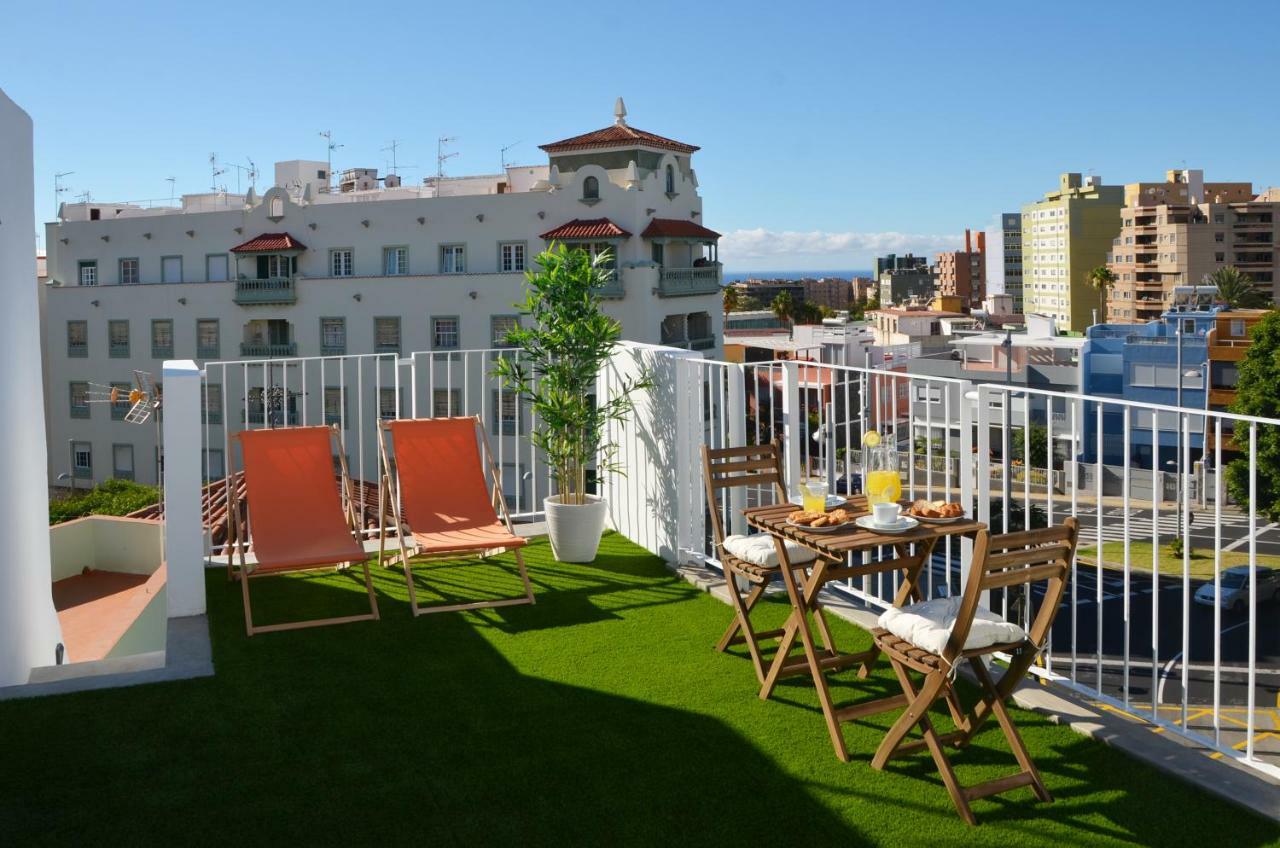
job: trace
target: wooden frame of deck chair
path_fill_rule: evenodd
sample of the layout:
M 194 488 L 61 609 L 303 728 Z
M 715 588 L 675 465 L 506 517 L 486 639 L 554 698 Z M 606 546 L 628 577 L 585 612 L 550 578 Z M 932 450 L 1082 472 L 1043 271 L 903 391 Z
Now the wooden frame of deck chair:
M 768 670 L 762 657 L 761 642 L 782 637 L 787 628 L 759 631 L 753 627 L 750 617 L 752 610 L 762 598 L 772 578 L 781 572 L 781 564 L 763 565 L 741 559 L 726 549 L 721 505 L 717 503 L 717 492 L 742 487 L 772 485 L 777 503 L 788 503 L 781 461 L 781 450 L 777 440 L 763 445 L 712 449 L 703 444 L 702 449 L 704 487 L 717 549 L 734 615 L 728 627 L 714 648 L 724 653 L 733 645 L 745 642 L 759 683 L 764 684 Z M 814 616 L 822 646 L 833 655 L 836 649 L 821 605 L 815 600 L 813 606 Z M 811 560 L 796 566 L 807 570 L 813 566 Z M 740 581 L 750 586 L 745 595 Z
M 360 529 L 355 513 L 341 434 L 336 427 L 313 426 L 241 431 L 235 435 L 240 444 L 248 528 L 241 526 L 241 506 L 238 490 L 229 510 L 242 590 L 247 635 L 259 633 L 379 619 L 379 611 Z M 362 563 L 370 613 L 269 625 L 253 624 L 250 591 L 250 579 L 285 573 L 347 567 L 354 563 Z M 257 563 L 251 568 L 246 561 L 249 530 Z M 336 446 L 340 470 L 339 480 L 334 479 L 333 457 Z
M 379 503 L 380 541 L 378 563 L 384 565 L 387 537 L 393 513 L 400 555 L 392 561 L 403 566 L 413 615 L 536 603 L 521 551 L 527 540 L 515 535 L 488 437 L 479 416 L 445 418 L 392 420 L 381 422 L 378 431 L 381 472 Z M 411 565 L 413 560 L 448 559 L 466 556 L 486 557 L 512 550 L 525 593 L 517 597 L 459 603 L 419 606 Z M 393 468 L 386 438 L 390 437 L 396 461 Z
M 1040 802 L 1053 801 L 1004 704 L 1045 645 L 1064 594 L 1078 539 L 1079 525 L 1073 516 L 1062 525 L 992 537 L 986 530 L 980 531 L 975 542 L 970 572 L 949 638 L 941 654 L 929 652 L 879 627 L 871 631 L 878 647 L 887 655 L 910 703 L 883 740 L 872 760 L 872 767 L 882 769 L 890 758 L 927 747 L 960 816 L 971 825 L 976 824 L 970 801 L 1029 785 Z M 1031 628 L 1020 640 L 964 649 L 985 591 L 1028 585 L 1043 580 L 1048 583 Z M 1019 772 L 969 787 L 960 786 L 943 746 L 965 747 L 992 714 L 996 718 L 1020 768 Z M 981 689 L 975 708 L 962 715 L 953 676 L 963 661 L 969 664 Z M 944 698 L 958 729 L 942 736 L 936 732 L 927 711 L 939 698 Z M 1000 680 L 995 681 L 982 659 L 998 652 L 1012 657 Z M 906 734 L 919 724 L 924 738 L 905 742 Z M 910 677 L 911 670 L 924 674 L 923 684 L 917 690 Z

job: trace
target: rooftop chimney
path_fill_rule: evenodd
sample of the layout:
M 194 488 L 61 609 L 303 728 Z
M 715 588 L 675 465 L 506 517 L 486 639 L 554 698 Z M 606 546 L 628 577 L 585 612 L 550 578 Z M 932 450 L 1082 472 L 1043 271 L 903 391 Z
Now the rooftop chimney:
M 977 251 L 980 253 L 985 253 L 985 231 L 979 231 L 977 234 Z
M 972 252 L 971 243 L 971 233 L 970 229 L 965 229 L 965 252 L 968 253 Z

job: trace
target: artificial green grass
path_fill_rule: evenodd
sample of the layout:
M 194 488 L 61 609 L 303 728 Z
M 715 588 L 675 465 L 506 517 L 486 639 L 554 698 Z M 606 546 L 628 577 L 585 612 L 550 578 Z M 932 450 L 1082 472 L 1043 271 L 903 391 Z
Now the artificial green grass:
M 411 618 L 402 576 L 389 570 L 375 575 L 383 621 L 244 637 L 238 586 L 211 570 L 208 585 L 216 677 L 0 704 L 0 844 L 52 843 L 427 844 L 1027 845 L 1033 844 L 1256 845 L 1280 843 L 1279 828 L 1031 713 L 1014 714 L 1057 802 L 1040 805 L 1026 788 L 974 804 L 981 826 L 969 829 L 957 816 L 926 752 L 894 762 L 882 773 L 868 763 L 893 715 L 882 715 L 845 730 L 853 762 L 836 760 L 811 686 L 798 677 L 785 681 L 772 701 L 760 702 L 749 661 L 711 650 L 729 617 L 728 608 L 668 573 L 659 560 L 612 534 L 591 566 L 557 564 L 544 541 L 526 550 L 538 605 Z M 259 624 L 304 614 L 341 615 L 359 612 L 365 600 L 360 577 L 353 572 L 264 578 L 252 584 Z M 494 564 L 416 568 L 420 601 L 436 586 L 452 599 L 519 593 L 518 579 Z M 954 759 L 966 784 L 1016 770 L 995 722 Z M 895 692 L 890 673 L 881 667 L 868 684 L 849 672 L 832 676 L 838 704 Z M 838 622 L 835 633 L 842 649 L 866 645 L 866 634 Z M 768 604 L 765 617 L 782 620 L 782 605 Z

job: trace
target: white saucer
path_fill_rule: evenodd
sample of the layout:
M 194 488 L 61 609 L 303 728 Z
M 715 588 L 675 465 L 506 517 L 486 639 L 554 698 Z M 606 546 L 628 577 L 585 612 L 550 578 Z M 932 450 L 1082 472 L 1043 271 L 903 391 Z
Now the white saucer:
M 828 494 L 826 498 L 825 507 L 827 511 L 844 506 L 846 497 L 833 494 Z M 802 495 L 793 495 L 789 497 L 789 501 L 796 506 L 802 506 Z
M 914 517 L 901 515 L 896 523 L 887 525 L 877 523 L 872 515 L 865 515 L 855 519 L 855 522 L 860 528 L 878 533 L 895 534 L 906 532 L 919 526 L 919 523 Z

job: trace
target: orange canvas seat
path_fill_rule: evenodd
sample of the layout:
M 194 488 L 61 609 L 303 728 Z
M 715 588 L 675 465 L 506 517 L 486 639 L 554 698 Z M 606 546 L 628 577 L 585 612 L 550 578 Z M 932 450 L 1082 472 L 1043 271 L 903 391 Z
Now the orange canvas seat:
M 241 448 L 248 513 L 247 518 L 256 564 L 246 562 L 247 533 L 235 531 L 248 635 L 258 632 L 379 618 L 364 549 L 352 533 L 356 526 L 350 502 L 350 485 L 343 458 L 341 479 L 336 482 L 333 470 L 333 442 L 336 432 L 326 426 L 241 431 L 237 436 Z M 249 578 L 292 571 L 310 570 L 357 562 L 363 563 L 371 610 L 370 614 L 257 627 L 252 623 Z M 241 511 L 238 507 L 229 511 L 233 522 L 237 521 Z M 338 457 L 343 456 L 339 441 Z
M 414 614 L 535 602 L 520 551 L 527 541 L 513 532 L 499 480 L 479 418 L 471 417 L 388 421 L 379 431 L 383 473 L 380 515 L 384 547 L 396 499 L 406 525 L 396 529 Z M 505 549 L 515 551 L 518 569 L 526 591 L 522 597 L 419 608 L 410 563 L 413 558 L 463 553 L 485 554 Z M 386 446 L 389 435 L 395 456 L 394 469 Z M 486 456 L 482 458 L 480 446 L 483 440 Z M 405 538 L 413 543 L 411 552 Z M 380 548 L 379 563 L 384 559 Z

